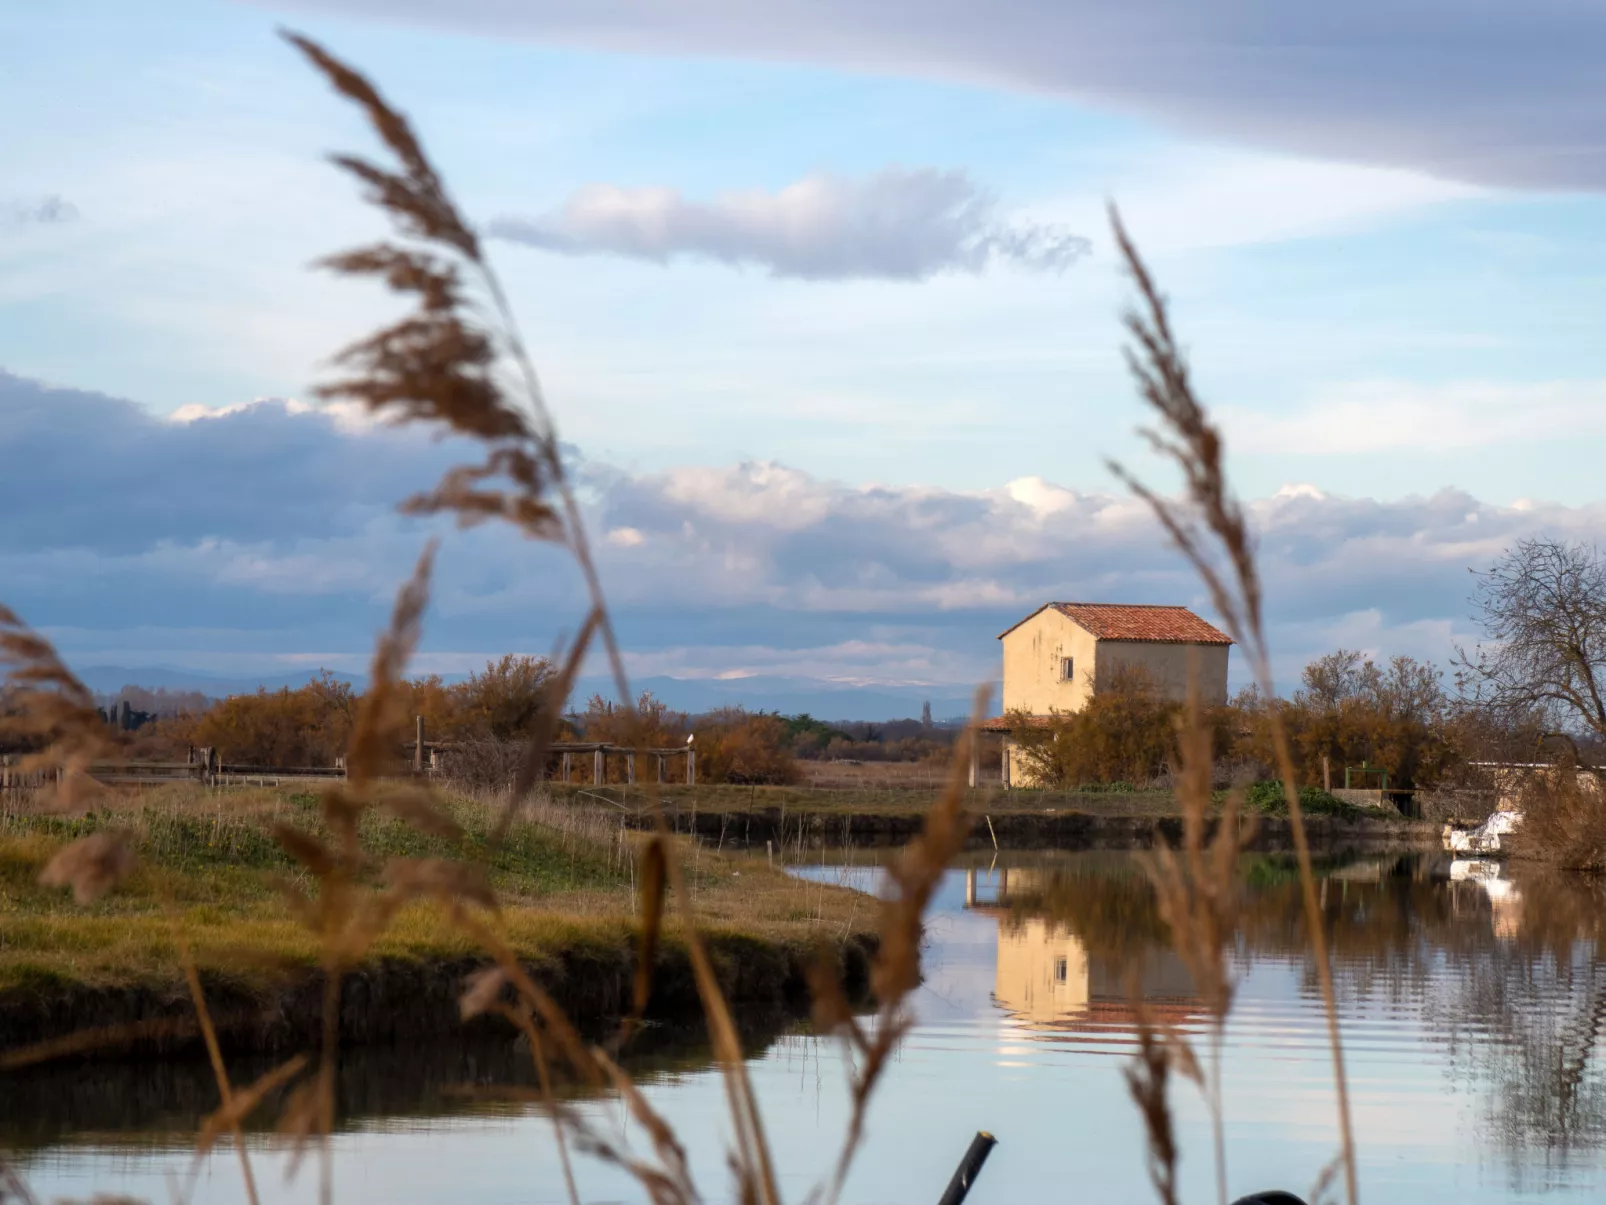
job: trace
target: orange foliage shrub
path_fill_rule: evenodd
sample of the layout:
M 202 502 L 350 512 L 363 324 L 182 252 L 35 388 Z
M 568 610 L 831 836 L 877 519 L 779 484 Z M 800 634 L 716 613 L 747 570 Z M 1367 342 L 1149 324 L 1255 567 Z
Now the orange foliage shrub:
M 695 734 L 698 779 L 705 782 L 742 784 L 783 785 L 797 782 L 801 772 L 789 744 L 786 722 L 776 713 L 750 713 L 740 708 L 724 708 L 698 718 Z
M 218 748 L 223 758 L 231 763 L 285 768 L 331 766 L 347 747 L 358 698 L 351 686 L 326 672 L 298 690 L 259 691 L 254 694 L 233 696 L 222 700 L 195 722 L 192 732 L 193 744 Z
M 1025 770 L 1037 784 L 1062 787 L 1119 782 L 1143 785 L 1168 772 L 1176 747 L 1176 721 L 1182 706 L 1159 691 L 1150 677 L 1135 669 L 1122 669 L 1078 711 L 1045 718 L 1014 714 L 1012 736 L 1020 748 Z

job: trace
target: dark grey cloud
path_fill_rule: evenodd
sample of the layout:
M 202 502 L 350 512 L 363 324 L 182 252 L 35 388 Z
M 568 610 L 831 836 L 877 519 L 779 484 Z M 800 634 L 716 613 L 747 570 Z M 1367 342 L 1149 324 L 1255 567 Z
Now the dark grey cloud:
M 80 664 L 179 664 L 231 675 L 325 665 L 357 670 L 425 536 L 422 524 L 394 514 L 394 503 L 437 474 L 461 449 L 284 403 L 262 403 L 180 421 L 156 417 L 127 401 L 0 375 L 0 599 L 55 632 Z M 709 679 L 734 672 L 772 679 L 963 685 L 996 672 L 996 632 L 1048 598 L 1208 604 L 1194 578 L 1134 500 L 1027 479 L 988 491 L 845 485 L 769 462 L 640 474 L 589 462 L 580 473 L 603 574 L 635 673 Z M 1517 538 L 1540 531 L 1597 542 L 1606 538 L 1606 504 L 1493 506 L 1459 490 L 1389 501 L 1330 496 L 1299 487 L 1251 503 L 1282 675 L 1335 644 L 1444 659 L 1467 624 L 1468 569 L 1487 565 Z M 447 535 L 428 626 L 426 667 L 453 672 L 506 649 L 545 651 L 581 614 L 580 584 L 560 555 L 492 527 Z
M 0 226 L 49 225 L 66 223 L 76 220 L 79 215 L 75 206 L 57 194 L 40 198 L 0 200 Z
M 159 543 L 225 539 L 253 542 L 295 538 L 327 538 L 354 532 L 450 462 L 451 451 L 413 432 L 377 430 L 360 442 L 349 436 L 334 413 L 300 410 L 282 400 L 266 400 L 180 421 L 157 416 L 125 400 L 85 391 L 52 387 L 0 371 L 0 513 L 0 551 L 85 549 L 106 554 L 146 550 Z
M 1325 157 L 1420 168 L 1445 176 L 1484 184 L 1591 190 L 1606 188 L 1606 78 L 1598 68 L 1606 47 L 1606 6 L 1574 0 L 1460 0 L 1353 0 L 1343 5 L 1282 0 L 996 0 L 991 4 L 933 6 L 920 0 L 813 0 L 809 3 L 754 4 L 731 0 L 668 4 L 653 0 L 616 0 L 601 10 L 589 0 L 301 0 L 301 6 L 505 36 L 634 52 L 730 55 L 942 77 L 1062 94 L 1148 116 L 1199 134 Z
M 668 188 L 623 188 L 596 184 L 577 191 L 557 210 L 533 219 L 504 217 L 489 223 L 491 235 L 562 254 L 610 254 L 661 262 L 681 255 L 766 268 L 776 276 L 809 279 L 880 278 L 911 281 L 946 272 L 978 273 L 995 261 L 1035 270 L 1061 271 L 1089 252 L 1089 241 L 1057 226 L 1001 219 L 995 201 L 963 171 L 889 168 L 858 181 L 828 174 L 811 175 L 777 191 L 732 193 L 709 201 L 692 200 Z

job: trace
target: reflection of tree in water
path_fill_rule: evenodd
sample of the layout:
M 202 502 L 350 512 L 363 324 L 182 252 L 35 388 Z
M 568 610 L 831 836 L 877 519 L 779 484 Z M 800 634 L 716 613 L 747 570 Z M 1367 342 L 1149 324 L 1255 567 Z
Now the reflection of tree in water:
M 1410 854 L 1327 868 L 1320 892 L 1341 1009 L 1415 1013 L 1448 1049 L 1451 1074 L 1485 1101 L 1486 1136 L 1506 1158 L 1515 1179 L 1563 1171 L 1580 1155 L 1606 1149 L 1606 972 L 1600 956 L 1606 922 L 1606 882 L 1574 876 L 1524 877 L 1498 891 L 1478 881 L 1447 882 L 1442 858 Z M 1063 924 L 1104 957 L 1131 957 L 1168 940 L 1146 880 L 1131 860 L 1122 868 L 1068 858 L 1063 866 L 1036 874 L 1033 891 L 1011 899 L 1016 916 L 1041 916 Z M 1267 960 L 1296 965 L 1307 1000 L 1319 999 L 1292 861 L 1258 855 L 1245 861 L 1246 901 L 1237 955 L 1243 969 Z
M 1591 944 L 1581 943 L 1566 955 L 1498 947 L 1480 952 L 1459 974 L 1444 1020 L 1458 1061 L 1489 1087 L 1488 1119 L 1493 1135 L 1512 1158 L 1513 1175 L 1520 1180 L 1527 1171 L 1564 1169 L 1574 1154 L 1606 1147 L 1606 1078 L 1601 1068 L 1603 1028 L 1606 1024 L 1606 980 Z

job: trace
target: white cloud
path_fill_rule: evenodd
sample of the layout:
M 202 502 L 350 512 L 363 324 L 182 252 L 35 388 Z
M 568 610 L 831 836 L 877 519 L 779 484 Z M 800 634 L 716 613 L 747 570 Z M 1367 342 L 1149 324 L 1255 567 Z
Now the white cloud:
M 580 472 L 602 575 L 635 672 L 697 678 L 803 678 L 834 684 L 970 684 L 996 667 L 996 633 L 1050 598 L 1181 603 L 1209 612 L 1203 589 L 1135 499 L 1029 477 L 978 490 L 832 482 L 774 462 L 640 474 L 583 462 Z M 164 422 L 122 401 L 0 377 L 0 450 L 9 471 L 0 481 L 0 573 L 9 603 L 34 623 L 72 633 L 69 651 L 145 649 L 146 662 L 225 665 L 303 655 L 331 665 L 336 654 L 358 666 L 424 536 L 418 524 L 391 512 L 395 501 L 432 478 L 452 452 L 399 430 L 340 430 L 321 412 L 275 405 L 222 408 L 204 421 Z M 1467 631 L 1468 569 L 1486 566 L 1519 537 L 1541 532 L 1588 541 L 1606 540 L 1606 503 L 1493 505 L 1459 490 L 1382 502 L 1290 485 L 1247 504 L 1259 545 L 1279 674 L 1289 680 L 1306 658 L 1340 644 L 1442 659 Z M 584 607 L 579 580 L 557 552 L 491 527 L 447 536 L 428 623 L 429 664 L 455 673 L 483 662 L 487 650 L 545 651 L 574 627 Z
M 778 276 L 820 280 L 866 278 L 918 280 L 943 272 L 978 273 L 995 261 L 1035 270 L 1062 271 L 1090 251 L 1089 240 L 1056 225 L 998 219 L 995 201 L 961 171 L 889 168 L 858 181 L 819 172 L 775 191 L 732 192 L 707 203 L 692 200 L 667 187 L 627 188 L 595 183 L 578 191 L 555 211 L 533 219 L 503 217 L 488 224 L 490 235 L 564 254 L 603 253 L 662 262 L 678 256 L 702 257 L 734 265 L 755 264 Z
M 1280 415 L 1250 414 L 1223 407 L 1222 416 L 1236 450 L 1251 452 L 1347 455 L 1412 448 L 1437 450 L 1477 448 L 1555 440 L 1559 435 L 1597 437 L 1606 432 L 1606 380 L 1528 382 L 1455 381 L 1433 385 L 1387 380 L 1358 380 L 1321 388 L 1295 409 Z
M 1363 231 L 1412 211 L 1483 195 L 1484 190 L 1411 170 L 1340 163 L 1219 148 L 1169 149 L 1163 154 L 1151 153 L 1111 164 L 1110 189 L 1128 229 L 1134 233 L 1147 255 L 1259 245 Z M 1072 223 L 1103 230 L 1106 196 L 1072 196 L 1047 209 Z

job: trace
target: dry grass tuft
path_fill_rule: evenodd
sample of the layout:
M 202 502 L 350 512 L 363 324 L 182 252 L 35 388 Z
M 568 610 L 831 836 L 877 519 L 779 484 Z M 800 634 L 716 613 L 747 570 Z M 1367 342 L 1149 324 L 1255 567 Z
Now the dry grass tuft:
M 92 903 L 133 871 L 137 860 L 127 833 L 119 831 L 100 831 L 71 843 L 54 856 L 39 875 L 40 884 L 47 887 L 72 887 L 76 903 L 83 905 Z
M 87 773 L 88 767 L 112 745 L 112 735 L 88 689 L 73 675 L 49 641 L 27 626 L 15 612 L 0 604 L 0 666 L 5 672 L 0 681 L 0 736 L 37 750 L 19 760 L 21 770 L 59 770 L 58 805 L 69 808 L 104 791 Z
M 1552 767 L 1531 773 L 1523 783 L 1519 796 L 1521 823 L 1505 840 L 1515 855 L 1559 869 L 1597 873 L 1606 871 L 1606 794 L 1600 770 L 1580 769 L 1570 756 Z
M 433 540 L 420 556 L 411 579 L 399 590 L 389 627 L 379 640 L 371 663 L 369 687 L 360 698 L 347 756 L 347 776 L 354 789 L 362 790 L 390 767 L 394 749 L 409 718 L 406 697 L 399 688 L 405 668 L 421 638 L 423 614 L 427 606 L 435 548 Z
M 1133 342 L 1125 354 L 1141 396 L 1157 417 L 1157 426 L 1142 431 L 1153 449 L 1180 469 L 1184 485 L 1180 502 L 1160 496 L 1116 463 L 1109 467 L 1149 506 L 1174 543 L 1200 575 L 1226 630 L 1247 656 L 1259 688 L 1268 699 L 1274 693 L 1254 543 L 1243 507 L 1231 490 L 1225 468 L 1222 437 L 1193 390 L 1185 358 L 1177 342 L 1165 300 L 1112 207 L 1111 218 L 1119 250 L 1139 295 L 1139 305 L 1124 320 Z M 1331 969 L 1287 735 L 1276 709 L 1270 709 L 1269 724 L 1297 858 L 1309 939 L 1324 1004 L 1335 1079 L 1346 1200 L 1355 1205 L 1358 1193 L 1351 1117 Z M 1210 939 L 1225 918 L 1221 911 L 1227 901 L 1221 864 L 1229 852 L 1218 837 L 1216 858 L 1187 854 L 1187 869 L 1161 866 L 1162 876 L 1183 884 L 1169 889 L 1180 926 L 1172 931 L 1179 953 L 1213 977 L 1209 952 L 1191 948 Z M 1208 752 L 1208 737 L 1196 714 L 1182 740 L 1184 757 L 1196 740 Z M 1218 1190 L 1225 1205 L 1225 1178 L 1218 1120 Z M 1218 1001 L 1231 1007 L 1224 972 L 1217 983 Z

